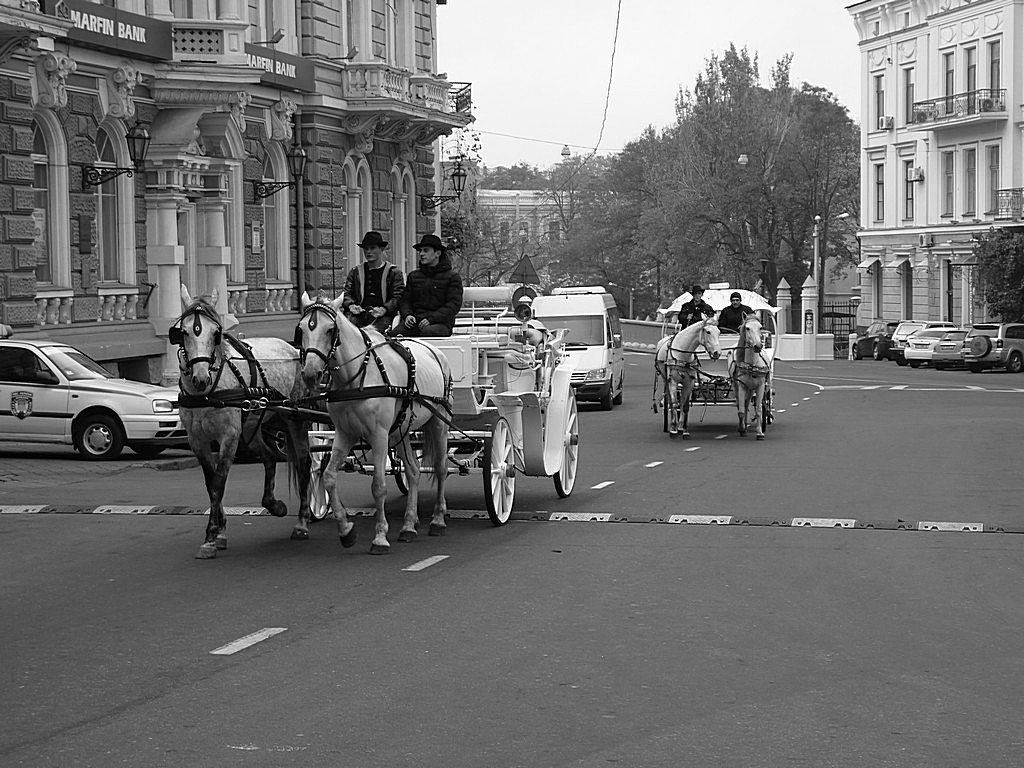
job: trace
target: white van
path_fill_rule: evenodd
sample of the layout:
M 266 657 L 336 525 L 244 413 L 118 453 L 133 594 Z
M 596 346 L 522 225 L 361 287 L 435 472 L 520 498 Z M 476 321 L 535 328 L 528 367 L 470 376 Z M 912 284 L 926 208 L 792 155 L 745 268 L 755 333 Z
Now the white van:
M 613 297 L 601 286 L 582 286 L 556 289 L 549 295 L 536 296 L 532 304 L 533 315 L 549 329 L 566 328 L 570 331 L 565 340 L 565 352 L 574 366 L 571 381 L 577 399 L 597 401 L 604 410 L 611 410 L 614 404 L 622 404 L 624 380 L 623 347 L 619 313 Z

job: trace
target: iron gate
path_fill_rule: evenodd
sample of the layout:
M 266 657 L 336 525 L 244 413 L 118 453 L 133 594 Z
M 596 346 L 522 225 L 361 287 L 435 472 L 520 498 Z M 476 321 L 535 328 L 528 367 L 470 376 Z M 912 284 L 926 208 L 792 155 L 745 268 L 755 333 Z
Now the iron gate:
M 833 336 L 834 359 L 846 359 L 848 355 L 849 343 L 849 334 L 856 330 L 856 319 L 857 307 L 854 302 L 847 300 L 840 300 L 836 301 L 823 301 L 821 316 L 819 323 L 819 333 L 827 333 Z

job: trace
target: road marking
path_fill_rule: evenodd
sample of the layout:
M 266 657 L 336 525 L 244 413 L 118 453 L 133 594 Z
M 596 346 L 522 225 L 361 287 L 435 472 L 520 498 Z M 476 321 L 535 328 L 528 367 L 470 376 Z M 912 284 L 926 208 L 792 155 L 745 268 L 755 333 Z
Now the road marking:
M 437 555 L 425 559 L 402 569 L 404 571 L 412 572 L 421 571 L 442 561 L 449 558 L 449 555 Z
M 557 512 L 550 514 L 549 521 L 589 522 L 609 522 L 611 519 L 611 513 L 589 513 Z
M 798 407 L 799 405 L 799 403 L 793 403 L 792 402 L 791 407 Z
M 92 514 L 142 514 L 140 515 L 150 514 L 155 507 L 151 506 L 112 505 L 96 507 L 92 510 Z
M 25 514 L 29 513 L 33 514 L 38 513 L 47 508 L 48 505 L 25 505 L 23 506 L 0 506 L 0 514 Z
M 281 627 L 268 627 L 238 639 L 209 652 L 213 655 L 231 655 L 287 630 L 287 628 Z
M 832 528 L 836 527 L 845 528 L 853 528 L 856 522 L 856 519 L 816 518 L 793 518 L 791 522 L 791 526 L 798 527 L 806 526 L 813 527 L 825 527 Z
M 804 401 L 808 401 L 812 398 L 808 397 L 805 397 L 801 399 Z
M 981 523 L 965 522 L 949 522 L 927 521 L 919 521 L 917 530 L 950 531 L 983 532 L 985 526 Z
M 613 481 L 605 481 L 591 487 L 592 489 L 599 490 L 607 487 L 615 483 Z
M 720 434 L 722 435 L 717 435 L 714 439 L 718 440 L 725 439 L 729 436 L 726 434 Z
M 644 465 L 645 467 L 650 468 L 656 467 L 664 463 L 663 461 L 655 461 Z
M 786 409 L 777 409 L 776 408 L 775 413 L 779 413 L 779 414 L 787 412 L 786 411 Z
M 864 386 L 860 388 L 863 390 L 875 390 L 880 389 L 882 385 L 868 385 L 870 386 Z
M 894 385 L 896 386 L 892 386 L 888 389 L 895 391 L 898 390 L 902 390 L 906 389 L 908 385 Z
M 687 452 L 692 452 L 700 450 L 700 446 L 694 446 L 696 447 L 691 447 L 684 450 Z
M 668 519 L 668 523 L 675 524 L 728 525 L 732 523 L 732 516 L 693 515 L 671 515 Z

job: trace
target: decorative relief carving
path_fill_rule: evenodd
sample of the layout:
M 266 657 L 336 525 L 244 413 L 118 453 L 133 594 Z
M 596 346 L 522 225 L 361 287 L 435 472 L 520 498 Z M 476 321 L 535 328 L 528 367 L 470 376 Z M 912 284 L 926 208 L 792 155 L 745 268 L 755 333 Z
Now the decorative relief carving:
M 406 162 L 413 162 L 416 157 L 417 151 L 415 142 L 411 141 L 403 141 L 399 143 L 399 158 Z
M 47 53 L 38 57 L 35 62 L 35 72 L 36 76 L 33 80 L 33 101 L 35 106 L 50 109 L 67 106 L 68 97 L 66 87 L 67 76 L 77 70 L 77 64 L 70 58 L 61 54 Z
M 913 61 L 916 57 L 916 40 L 912 40 L 901 42 L 898 46 L 898 51 L 900 62 L 906 62 Z
M 275 103 L 271 110 L 271 139 L 289 143 L 293 137 L 293 116 L 297 108 L 296 102 L 288 96 L 282 96 L 281 100 Z
M 870 67 L 880 67 L 885 61 L 886 57 L 886 49 L 882 48 L 869 51 L 869 63 Z
M 0 39 L 0 64 L 4 64 L 17 51 L 23 49 L 30 50 L 35 47 L 35 38 L 27 34 L 22 35 L 16 34 Z
M 940 28 L 939 33 L 940 41 L 943 43 L 949 43 L 954 41 L 956 37 L 956 32 L 954 26 L 947 26 Z
M 1002 25 L 1003 18 L 1001 12 L 989 14 L 985 16 L 985 23 L 986 31 L 990 32 L 998 30 Z
M 968 39 L 974 37 L 978 31 L 978 19 L 971 19 L 963 22 L 961 28 L 962 35 L 963 39 Z
M 109 109 L 109 116 L 123 119 L 127 119 L 135 115 L 134 91 L 141 79 L 137 69 L 128 62 L 124 62 L 121 66 L 111 71 L 106 78 Z
M 246 128 L 245 111 L 252 99 L 251 95 L 245 91 L 237 91 L 230 103 L 231 117 L 235 122 L 240 132 L 244 135 Z

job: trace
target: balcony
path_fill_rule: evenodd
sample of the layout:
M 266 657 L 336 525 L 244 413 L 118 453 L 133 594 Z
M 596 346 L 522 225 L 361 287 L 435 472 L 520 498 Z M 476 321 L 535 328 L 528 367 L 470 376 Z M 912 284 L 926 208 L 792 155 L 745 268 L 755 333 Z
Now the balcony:
M 995 218 L 997 220 L 1019 220 L 1024 217 L 1024 188 L 1009 188 L 997 190 L 997 208 Z
M 461 127 L 471 121 L 471 86 L 466 83 L 450 83 L 446 79 L 425 75 L 417 75 L 405 70 L 377 62 L 355 63 L 349 64 L 342 72 L 343 92 L 351 111 L 357 113 L 382 113 L 394 120 L 422 119 L 424 110 L 430 113 L 429 118 L 456 127 Z
M 913 103 L 913 123 L 908 127 L 912 130 L 938 130 L 944 128 L 1008 120 L 1005 89 L 979 89 L 974 91 Z

